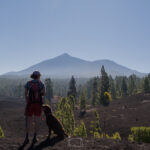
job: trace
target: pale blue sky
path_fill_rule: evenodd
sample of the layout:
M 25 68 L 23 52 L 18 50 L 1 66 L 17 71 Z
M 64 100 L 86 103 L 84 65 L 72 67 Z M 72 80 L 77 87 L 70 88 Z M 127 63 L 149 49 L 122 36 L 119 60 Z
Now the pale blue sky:
M 13 70 L 16 71 L 21 70 L 46 59 L 52 58 L 65 52 L 73 56 L 89 60 L 106 59 L 110 59 L 118 63 L 133 69 L 143 72 L 150 72 L 150 0 L 0 0 L 0 74 Z

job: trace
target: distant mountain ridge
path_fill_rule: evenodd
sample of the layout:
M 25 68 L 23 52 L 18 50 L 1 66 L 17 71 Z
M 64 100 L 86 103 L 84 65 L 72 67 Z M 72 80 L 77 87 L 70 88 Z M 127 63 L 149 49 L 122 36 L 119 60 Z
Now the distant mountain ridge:
M 38 70 L 42 73 L 43 76 L 50 76 L 54 78 L 67 78 L 73 75 L 77 77 L 90 77 L 99 76 L 100 74 L 100 70 L 103 64 L 108 74 L 114 76 L 112 77 L 123 75 L 128 76 L 132 74 L 134 74 L 140 77 L 142 77 L 146 75 L 145 73 L 141 73 L 135 70 L 133 70 L 118 64 L 112 61 L 108 60 L 104 59 L 106 60 L 88 61 L 84 60 L 79 58 L 73 57 L 66 53 L 65 53 L 52 59 L 46 60 L 37 64 L 34 65 L 26 69 L 16 72 L 10 72 L 5 74 L 4 76 L 26 76 L 30 75 L 33 71 Z

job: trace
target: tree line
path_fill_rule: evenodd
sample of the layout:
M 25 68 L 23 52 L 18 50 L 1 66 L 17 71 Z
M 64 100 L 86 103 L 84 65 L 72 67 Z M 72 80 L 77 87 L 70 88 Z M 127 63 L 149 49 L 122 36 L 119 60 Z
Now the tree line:
M 114 99 L 112 100 L 127 96 L 133 95 L 139 93 L 149 93 L 150 91 L 150 74 L 142 78 L 140 78 L 133 74 L 128 77 L 124 76 L 117 76 L 114 78 L 106 73 L 104 66 L 102 66 L 101 70 L 101 74 L 99 74 L 99 76 L 89 79 L 83 78 L 77 78 L 75 79 L 73 75 L 70 80 L 69 82 L 69 79 L 52 79 L 48 78 L 46 79 L 42 79 L 42 80 L 45 84 L 47 90 L 46 97 L 46 98 L 50 100 L 53 96 L 54 95 L 62 97 L 65 97 L 71 95 L 79 102 L 79 99 L 86 99 L 87 102 L 92 104 L 93 105 L 100 103 L 106 105 L 109 103 L 104 100 L 107 97 Z M 30 79 L 14 79 L 0 78 L 0 95 L 2 96 L 6 96 L 22 98 L 24 97 L 24 87 L 25 83 Z

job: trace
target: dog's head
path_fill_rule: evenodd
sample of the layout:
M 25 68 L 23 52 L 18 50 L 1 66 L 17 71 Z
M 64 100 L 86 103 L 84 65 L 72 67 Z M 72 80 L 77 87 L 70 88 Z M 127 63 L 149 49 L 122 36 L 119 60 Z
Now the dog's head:
M 42 108 L 45 114 L 52 114 L 52 111 L 50 105 L 46 104 L 44 104 L 43 103 Z

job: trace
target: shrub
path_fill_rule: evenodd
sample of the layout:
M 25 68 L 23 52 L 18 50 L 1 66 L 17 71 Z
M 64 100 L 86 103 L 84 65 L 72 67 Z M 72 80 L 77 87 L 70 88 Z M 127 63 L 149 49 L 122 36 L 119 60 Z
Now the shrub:
M 130 134 L 128 139 L 131 141 L 135 141 L 141 143 L 139 142 L 150 143 L 150 127 L 132 127 L 131 130 L 131 134 L 132 132 L 131 136 Z
M 74 132 L 75 123 L 74 114 L 72 109 L 68 101 L 68 98 L 63 98 L 57 105 L 56 115 L 63 125 L 65 132 L 69 134 L 70 135 L 72 135 Z
M 120 136 L 119 132 L 116 132 L 116 134 L 115 132 L 111 138 L 117 140 L 121 140 L 121 136 Z
M 92 133 L 94 134 L 94 138 L 101 138 L 100 134 L 101 133 L 97 132 Z
M 112 135 L 113 136 L 109 136 L 109 135 L 104 133 L 100 134 L 97 132 L 94 133 L 94 138 L 102 138 L 100 139 L 104 138 L 108 139 L 121 140 L 120 134 L 117 132 Z
M 111 137 L 107 134 L 103 133 L 100 135 L 100 138 L 104 139 L 102 138 L 111 139 Z
M 108 139 L 121 140 L 120 134 L 117 132 L 115 133 L 111 136 L 107 135 L 109 134 L 101 133 L 101 134 L 98 132 L 94 132 L 94 138 L 98 138 L 103 139 L 104 138 Z
M 87 137 L 87 133 L 85 125 L 83 121 L 81 121 L 81 124 L 79 126 L 75 128 L 74 132 L 74 136 Z
M 100 101 L 103 106 L 109 106 L 109 105 L 112 100 L 111 94 L 110 93 L 106 91 L 106 93 L 105 91 L 102 95 L 101 93 L 101 100 Z
M 96 138 L 101 131 L 100 124 L 100 117 L 97 111 L 95 109 L 94 113 L 96 120 L 95 121 L 91 121 L 91 125 L 90 126 L 92 130 L 89 132 L 95 137 L 96 135 Z
M 4 133 L 0 125 L 0 138 L 3 138 L 4 137 Z
M 110 136 L 103 131 L 101 130 L 100 125 L 100 117 L 97 111 L 95 109 L 94 114 L 96 118 L 96 120 L 95 121 L 91 121 L 91 125 L 90 126 L 92 130 L 90 130 L 90 132 L 94 138 L 104 138 L 108 139 L 121 140 L 121 138 L 119 132 L 114 133 L 112 136 Z M 107 96 L 108 95 L 110 94 L 105 92 Z
M 109 92 L 105 92 L 104 95 L 105 99 L 107 103 L 111 102 L 112 100 L 111 94 Z

